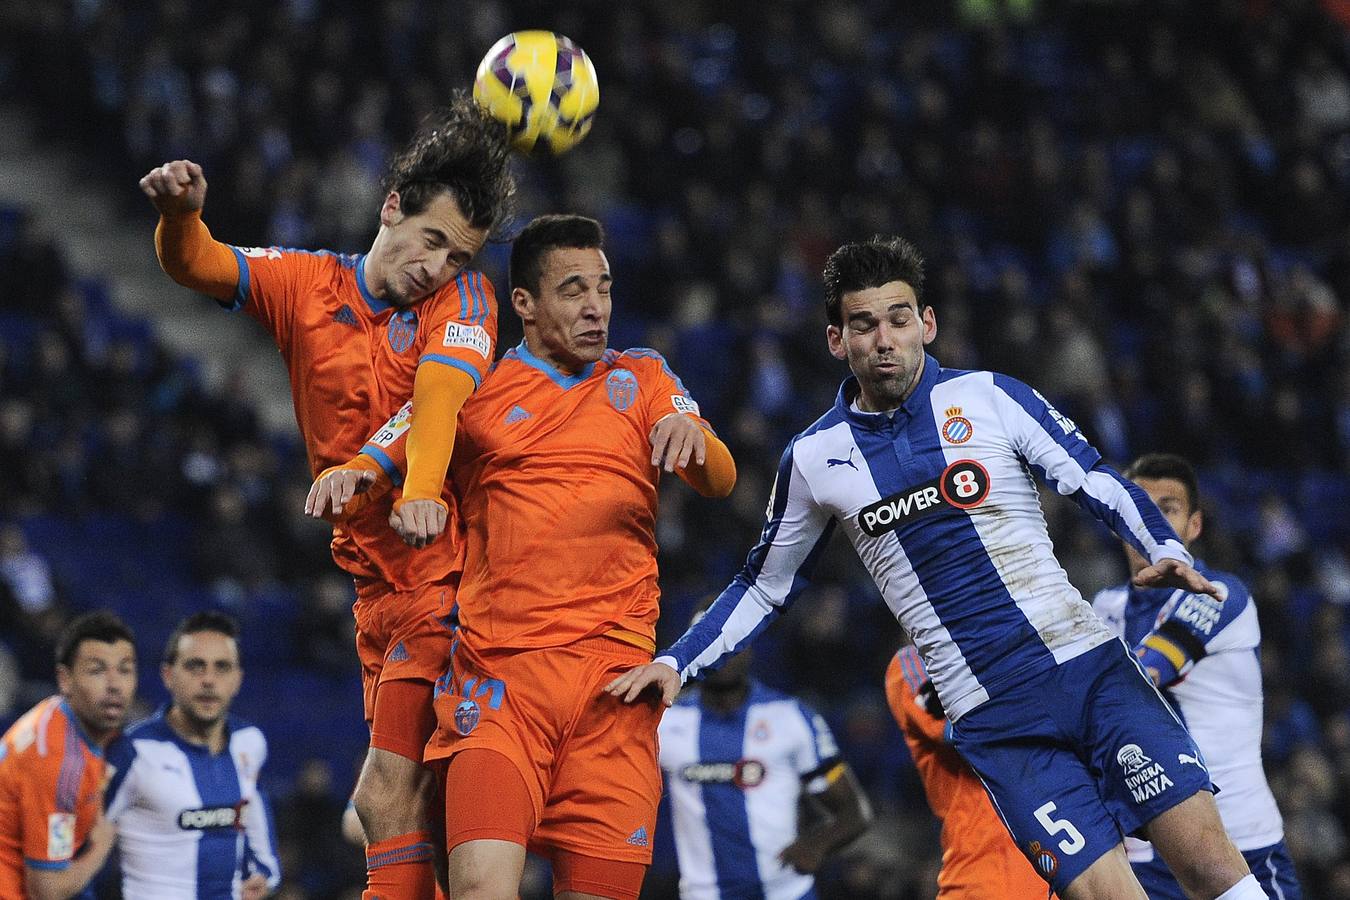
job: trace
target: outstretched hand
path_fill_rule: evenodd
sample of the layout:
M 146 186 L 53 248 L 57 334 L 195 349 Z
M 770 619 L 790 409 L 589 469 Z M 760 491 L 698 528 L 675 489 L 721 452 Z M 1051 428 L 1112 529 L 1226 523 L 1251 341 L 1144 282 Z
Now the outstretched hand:
M 625 703 L 632 703 L 649 687 L 655 686 L 660 693 L 662 701 L 667 708 L 672 705 L 680 690 L 681 680 L 679 673 L 666 663 L 654 662 L 630 670 L 609 683 L 603 690 Z
M 376 472 L 365 469 L 336 466 L 323 471 L 312 485 L 305 502 L 305 514 L 315 518 L 321 518 L 331 522 L 339 522 L 345 510 L 350 515 L 379 495 L 371 491 L 377 480 Z M 354 498 L 360 497 L 360 501 L 353 503 Z
M 390 526 L 409 546 L 420 549 L 432 544 L 445 529 L 448 516 L 448 508 L 445 502 L 437 498 L 417 499 L 403 498 L 395 502 L 389 521 Z
M 1133 576 L 1133 583 L 1139 588 L 1152 588 L 1167 587 L 1180 589 L 1193 593 L 1210 595 L 1221 601 L 1226 598 L 1226 592 L 1221 585 L 1210 581 L 1191 566 L 1178 559 L 1166 558 L 1142 569 Z
M 200 164 L 187 160 L 176 160 L 162 165 L 150 171 L 139 182 L 140 187 L 161 215 L 172 216 L 198 211 L 203 209 L 207 186 Z

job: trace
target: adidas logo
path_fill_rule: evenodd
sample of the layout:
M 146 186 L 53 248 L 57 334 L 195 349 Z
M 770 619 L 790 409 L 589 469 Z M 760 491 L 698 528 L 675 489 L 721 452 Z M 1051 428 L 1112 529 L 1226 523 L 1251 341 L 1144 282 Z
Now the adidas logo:
M 505 424 L 509 425 L 527 419 L 532 415 L 529 412 L 516 404 L 505 417 Z
M 344 304 L 334 315 L 334 321 L 343 324 L 354 326 L 358 324 L 356 316 L 348 305 Z
M 634 846 L 645 847 L 649 845 L 649 840 L 647 831 L 644 826 L 640 826 L 626 839 L 626 843 Z
M 403 641 L 400 641 L 389 654 L 388 660 L 392 662 L 399 662 L 406 661 L 410 658 Z

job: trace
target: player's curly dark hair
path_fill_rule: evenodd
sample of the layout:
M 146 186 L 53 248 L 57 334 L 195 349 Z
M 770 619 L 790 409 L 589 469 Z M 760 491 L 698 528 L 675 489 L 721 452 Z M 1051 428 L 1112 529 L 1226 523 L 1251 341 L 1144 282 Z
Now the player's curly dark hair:
M 449 191 L 473 227 L 488 229 L 494 236 L 511 217 L 517 185 L 508 165 L 510 152 L 507 127 L 484 111 L 466 91 L 458 90 L 452 95 L 450 103 L 427 115 L 415 136 L 391 161 L 383 181 L 385 192 L 396 191 L 400 194 L 400 208 L 407 215 L 417 215 L 442 191 Z
M 926 304 L 923 297 L 924 263 L 922 255 L 914 245 L 899 236 L 876 235 L 867 241 L 844 244 L 830 255 L 823 270 L 826 312 L 829 324 L 842 328 L 842 297 L 846 293 L 882 286 L 894 281 L 900 281 L 911 286 L 916 296 L 921 311 Z

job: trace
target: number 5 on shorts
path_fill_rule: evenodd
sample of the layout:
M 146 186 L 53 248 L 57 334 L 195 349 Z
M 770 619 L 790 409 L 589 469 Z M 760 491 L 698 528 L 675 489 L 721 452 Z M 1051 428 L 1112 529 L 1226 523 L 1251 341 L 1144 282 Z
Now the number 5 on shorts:
M 1047 802 L 1036 810 L 1034 814 L 1037 820 L 1051 836 L 1065 832 L 1069 839 L 1058 842 L 1059 849 L 1066 855 L 1074 855 L 1085 847 L 1086 841 L 1076 827 L 1066 819 L 1051 819 L 1051 813 L 1055 812 L 1056 806 L 1054 802 Z

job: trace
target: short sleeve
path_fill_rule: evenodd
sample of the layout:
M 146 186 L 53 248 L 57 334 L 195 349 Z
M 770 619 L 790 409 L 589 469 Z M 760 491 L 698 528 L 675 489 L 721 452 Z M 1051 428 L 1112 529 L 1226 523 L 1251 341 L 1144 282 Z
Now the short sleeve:
M 642 367 L 642 393 L 649 429 L 668 414 L 688 414 L 711 431 L 709 423 L 703 418 L 698 404 L 660 353 L 654 350 L 638 348 L 625 351 L 620 359 L 646 362 Z
M 426 340 L 419 358 L 419 366 L 427 364 L 450 366 L 462 370 L 473 379 L 475 387 L 479 386 L 491 367 L 495 354 L 498 329 L 498 305 L 492 283 L 479 272 L 464 270 L 445 290 L 451 292 L 436 304 L 432 319 L 427 323 Z

